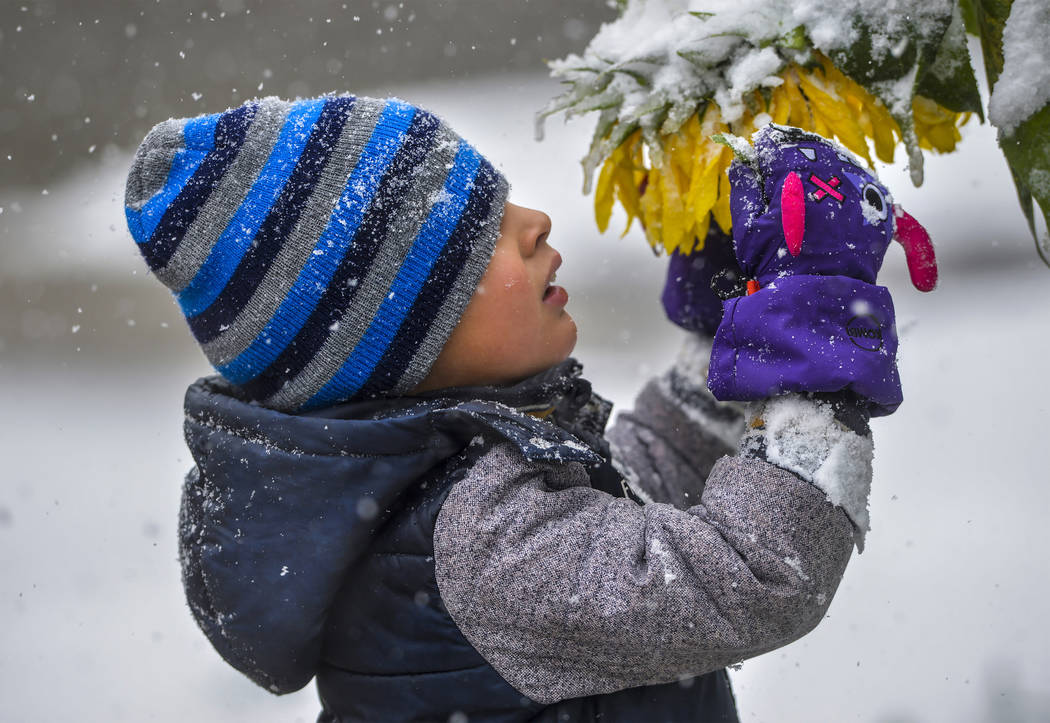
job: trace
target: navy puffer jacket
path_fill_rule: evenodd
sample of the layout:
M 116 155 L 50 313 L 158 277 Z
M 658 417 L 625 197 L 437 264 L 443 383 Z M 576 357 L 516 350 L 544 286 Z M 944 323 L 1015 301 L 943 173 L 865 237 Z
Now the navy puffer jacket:
M 615 495 L 629 494 L 611 466 L 603 432 L 609 408 L 579 376 L 578 365 L 571 361 L 511 388 L 466 389 L 434 396 L 350 403 L 300 416 L 287 415 L 239 400 L 231 387 L 216 376 L 200 380 L 187 390 L 185 432 L 196 466 L 187 477 L 181 514 L 180 549 L 186 592 L 193 615 L 217 651 L 235 668 L 275 694 L 298 690 L 316 676 L 323 709 L 318 721 L 446 721 L 458 713 L 470 721 L 632 721 L 737 720 L 724 669 L 681 683 L 642 687 L 544 705 L 519 694 L 468 642 L 445 609 L 435 579 L 433 534 L 436 518 L 451 487 L 492 444 L 511 441 L 528 460 L 583 462 L 591 472 L 592 485 Z

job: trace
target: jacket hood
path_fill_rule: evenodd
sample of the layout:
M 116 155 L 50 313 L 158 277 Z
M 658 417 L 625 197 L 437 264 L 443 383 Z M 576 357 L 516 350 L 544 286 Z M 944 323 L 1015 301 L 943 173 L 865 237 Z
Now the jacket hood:
M 445 390 L 423 396 L 361 401 L 292 416 L 239 399 L 234 388 L 219 377 L 202 378 L 188 388 L 185 400 L 185 436 L 197 466 L 187 476 L 180 519 L 180 555 L 188 601 L 195 618 L 217 651 L 234 667 L 275 694 L 296 691 L 312 680 L 320 657 L 327 614 L 354 563 L 367 551 L 375 534 L 398 505 L 398 498 L 438 465 L 463 452 L 474 440 L 497 438 L 515 443 L 527 458 L 536 461 L 577 461 L 593 466 L 602 463 L 602 433 L 611 405 L 592 394 L 574 359 L 514 386 Z

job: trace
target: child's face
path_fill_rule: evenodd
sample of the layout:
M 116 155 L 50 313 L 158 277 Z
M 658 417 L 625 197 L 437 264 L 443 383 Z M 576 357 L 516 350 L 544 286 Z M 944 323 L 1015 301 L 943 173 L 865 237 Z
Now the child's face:
M 546 242 L 552 223 L 546 213 L 507 203 L 505 207 L 499 238 L 489 265 L 459 322 L 428 375 L 416 391 L 456 386 L 512 383 L 544 370 L 568 358 L 576 342 L 576 324 L 564 308 L 569 297 L 562 287 L 549 285 L 562 257 Z

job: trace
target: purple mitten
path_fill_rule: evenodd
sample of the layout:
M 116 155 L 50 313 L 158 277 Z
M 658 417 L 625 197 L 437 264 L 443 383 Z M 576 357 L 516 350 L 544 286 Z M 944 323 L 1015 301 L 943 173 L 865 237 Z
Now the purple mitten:
M 666 315 L 670 321 L 687 330 L 705 333 L 709 337 L 713 337 L 721 321 L 723 313 L 722 299 L 712 290 L 712 279 L 719 274 L 724 274 L 728 285 L 743 278 L 737 262 L 731 238 L 712 223 L 705 240 L 703 249 L 687 255 L 674 251 L 670 258 L 666 280 L 661 299 Z
M 748 282 L 748 295 L 725 301 L 723 318 L 715 337 L 708 384 L 718 400 L 754 400 L 789 392 L 832 392 L 850 390 L 868 403 L 872 416 L 890 415 L 903 400 L 895 361 L 897 342 L 892 301 L 887 289 L 874 284 L 888 246 L 896 236 L 904 246 L 914 285 L 922 290 L 931 290 L 937 281 L 933 248 L 921 226 L 894 204 L 886 188 L 847 151 L 821 137 L 799 129 L 771 124 L 753 135 L 754 148 L 729 168 L 735 252 Z

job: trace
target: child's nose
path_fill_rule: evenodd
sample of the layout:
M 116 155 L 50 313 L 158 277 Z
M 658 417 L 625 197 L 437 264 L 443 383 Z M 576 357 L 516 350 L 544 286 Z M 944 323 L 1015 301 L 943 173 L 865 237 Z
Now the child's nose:
M 523 250 L 523 255 L 532 255 L 541 244 L 545 242 L 550 233 L 552 224 L 551 219 L 545 212 L 529 209 L 528 220 L 522 236 Z

